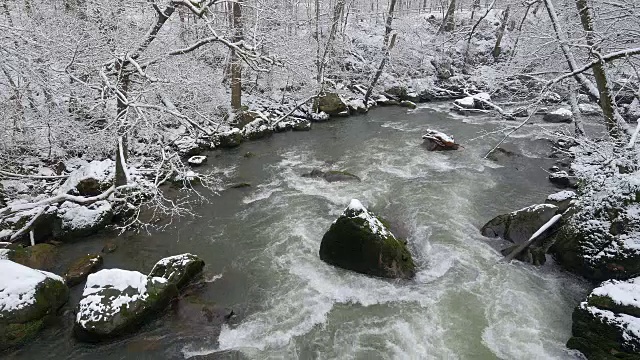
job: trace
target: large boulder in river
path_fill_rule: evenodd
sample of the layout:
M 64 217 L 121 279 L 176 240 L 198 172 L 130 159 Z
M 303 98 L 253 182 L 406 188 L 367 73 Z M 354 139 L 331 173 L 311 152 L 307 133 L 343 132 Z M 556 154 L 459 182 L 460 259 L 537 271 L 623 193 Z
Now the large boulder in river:
M 60 205 L 56 213 L 57 219 L 53 232 L 53 236 L 57 239 L 64 240 L 69 240 L 90 235 L 102 229 L 111 223 L 113 216 L 113 210 L 109 201 L 101 200 L 87 206 L 81 205 L 67 201 Z
M 348 107 L 338 94 L 330 92 L 326 92 L 318 96 L 314 101 L 314 109 L 318 112 L 323 112 L 333 116 L 342 114 L 348 111 Z
M 69 291 L 62 278 L 50 273 L 32 269 L 8 260 L 0 260 L 0 310 L 0 351 L 19 345 L 31 338 L 44 327 L 46 318 L 55 315 L 56 311 L 67 301 Z
M 390 278 L 411 278 L 415 273 L 415 266 L 405 241 L 397 239 L 377 216 L 367 210 L 359 201 L 354 199 L 343 213 L 331 226 L 329 230 L 323 237 L 319 253 L 321 260 L 335 266 L 361 273 L 376 276 Z
M 575 309 L 573 315 L 572 335 L 567 344 L 568 348 L 579 350 L 589 359 L 640 359 L 640 277 L 625 281 L 606 281 L 592 291 L 588 298 Z
M 550 204 L 540 204 L 527 207 L 507 214 L 499 215 L 487 223 L 480 229 L 483 236 L 492 237 L 498 237 L 516 244 L 521 244 L 527 241 L 534 233 L 555 216 L 558 210 L 557 206 Z
M 89 342 L 98 342 L 114 338 L 135 331 L 142 323 L 158 314 L 179 293 L 176 285 L 163 278 L 148 276 L 139 272 L 116 269 L 108 269 L 89 275 L 77 311 L 74 329 L 74 334 L 79 340 Z
M 203 260 L 192 254 L 188 253 L 165 258 L 156 263 L 149 275 L 152 277 L 160 277 L 165 279 L 170 283 L 176 285 L 178 289 L 180 289 L 187 285 L 192 279 L 202 272 L 205 264 Z

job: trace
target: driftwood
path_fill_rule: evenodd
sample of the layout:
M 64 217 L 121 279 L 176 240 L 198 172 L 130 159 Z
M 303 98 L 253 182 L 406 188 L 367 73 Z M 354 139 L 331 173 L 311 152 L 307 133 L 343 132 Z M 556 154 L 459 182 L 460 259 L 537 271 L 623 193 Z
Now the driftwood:
M 515 258 L 521 253 L 533 244 L 542 233 L 543 233 L 560 220 L 563 214 L 558 214 L 553 217 L 538 230 L 531 236 L 529 240 L 522 244 L 504 258 L 504 261 L 509 262 Z

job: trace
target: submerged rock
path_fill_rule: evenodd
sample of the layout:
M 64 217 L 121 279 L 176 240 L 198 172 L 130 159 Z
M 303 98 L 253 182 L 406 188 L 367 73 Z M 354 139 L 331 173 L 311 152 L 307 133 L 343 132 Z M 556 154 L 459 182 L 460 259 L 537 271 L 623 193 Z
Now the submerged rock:
M 202 272 L 205 264 L 203 260 L 194 255 L 186 253 L 165 258 L 156 263 L 149 275 L 152 277 L 160 277 L 165 279 L 170 283 L 176 285 L 179 290 L 188 284 L 195 277 Z
M 557 171 L 549 174 L 549 181 L 555 185 L 560 188 L 577 188 L 577 180 L 575 177 L 571 176 L 565 171 L 561 170 L 562 171 Z
M 103 260 L 102 256 L 95 254 L 88 254 L 76 260 L 68 269 L 65 273 L 64 278 L 67 285 L 71 287 L 79 284 L 87 278 L 90 273 L 94 273 L 102 264 Z
M 572 335 L 567 344 L 568 348 L 579 350 L 589 359 L 640 359 L 640 278 L 635 278 L 627 281 L 606 281 L 592 291 L 588 298 L 575 309 L 573 315 Z
M 332 225 L 323 237 L 319 253 L 321 259 L 329 264 L 349 270 L 369 275 L 390 278 L 412 278 L 415 273 L 415 265 L 405 242 L 398 239 L 393 235 L 379 218 L 365 208 L 359 201 L 354 199 L 343 213 Z
M 573 121 L 573 114 L 570 109 L 563 108 L 559 108 L 559 109 L 549 112 L 543 116 L 543 121 L 554 123 L 569 123 Z
M 45 325 L 46 318 L 55 315 L 56 311 L 67 301 L 69 291 L 63 280 L 56 275 L 42 271 L 32 269 L 8 260 L 0 260 L 0 310 L 0 351 L 22 344 L 40 331 Z
M 322 178 L 328 182 L 353 181 L 362 181 L 359 177 L 346 171 L 332 170 L 325 171 L 316 168 L 309 173 L 303 174 L 302 177 Z
M 428 129 L 422 137 L 425 145 L 429 151 L 455 150 L 459 149 L 459 144 L 455 143 L 455 140 L 451 137 L 441 132 L 434 130 Z
M 166 307 L 172 298 L 179 294 L 176 285 L 163 278 L 147 276 L 139 272 L 116 269 L 108 269 L 89 275 L 78 308 L 74 328 L 74 334 L 79 340 L 89 342 L 98 342 L 114 338 L 137 330 L 139 326 L 147 320 L 157 315 L 159 311 Z

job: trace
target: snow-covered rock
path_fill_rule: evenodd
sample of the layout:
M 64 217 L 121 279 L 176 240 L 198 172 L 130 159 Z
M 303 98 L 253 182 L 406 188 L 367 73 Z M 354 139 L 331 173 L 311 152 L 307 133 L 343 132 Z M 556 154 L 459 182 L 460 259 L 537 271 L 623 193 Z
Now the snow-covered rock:
M 65 202 L 59 206 L 56 215 L 58 219 L 54 228 L 53 234 L 56 239 L 71 239 L 90 235 L 110 224 L 113 217 L 113 210 L 111 205 L 107 200 L 102 200 L 89 205 L 85 206 L 70 202 Z
M 72 172 L 67 179 L 59 189 L 59 193 L 66 193 L 85 196 L 95 196 L 100 194 L 112 186 L 115 176 L 115 161 L 108 159 L 100 161 L 93 161 Z
M 402 107 L 403 107 L 411 109 L 416 109 L 417 107 L 417 106 L 414 102 L 406 100 L 402 100 L 399 105 Z
M 590 104 L 579 104 L 578 106 L 580 113 L 584 114 L 585 115 L 601 115 L 603 114 L 602 110 L 598 105 Z
M 46 318 L 55 315 L 56 311 L 67 301 L 69 291 L 61 277 L 42 271 L 35 270 L 8 260 L 0 260 L 0 350 L 19 345 L 33 336 L 44 327 Z
M 467 96 L 467 97 L 460 99 L 454 100 L 454 104 L 466 109 L 471 109 L 475 108 L 475 101 L 473 97 L 471 96 Z
M 165 279 L 170 283 L 176 285 L 180 289 L 187 285 L 195 277 L 202 272 L 205 264 L 203 260 L 192 254 L 187 253 L 185 254 L 173 256 L 162 259 L 155 264 L 149 275 L 152 277 L 160 277 Z
M 592 280 L 627 279 L 640 276 L 640 169 L 636 152 L 619 148 L 608 142 L 586 142 L 574 147 L 575 158 L 572 168 L 580 183 L 580 197 L 564 218 L 564 224 L 555 237 L 555 242 L 550 250 L 557 262 L 565 268 Z
M 285 120 L 281 121 L 276 125 L 275 130 L 277 132 L 282 132 L 291 130 L 296 131 L 307 131 L 311 129 L 311 122 L 307 119 L 290 117 Z
M 410 253 L 405 242 L 396 238 L 379 218 L 365 208 L 360 201 L 353 199 L 343 213 L 331 226 L 322 239 L 319 253 L 321 260 L 335 266 L 365 274 L 390 278 L 411 278 L 415 273 L 415 267 Z
M 364 102 L 364 99 L 360 98 L 355 98 L 357 99 L 351 99 L 346 102 L 346 103 L 349 108 L 351 113 L 358 114 L 362 114 L 367 113 L 369 109 L 368 108 Z
M 559 208 L 554 205 L 550 204 L 541 204 L 531 206 L 506 214 L 500 215 L 491 220 L 480 229 L 483 236 L 492 237 L 498 237 L 516 244 L 520 244 L 526 242 L 531 236 L 554 216 L 555 216 Z M 540 238 L 544 238 L 543 234 Z
M 314 101 L 314 108 L 319 112 L 323 112 L 331 116 L 338 115 L 348 110 L 348 108 L 344 101 L 337 93 L 327 92 L 317 97 Z
M 545 202 L 556 206 L 559 208 L 558 212 L 564 212 L 570 207 L 572 202 L 577 196 L 574 191 L 565 190 L 549 195 Z
M 573 121 L 573 114 L 570 109 L 564 108 L 560 108 L 553 111 L 549 112 L 543 116 L 543 120 L 547 122 L 556 123 L 569 123 Z
M 260 117 L 255 120 L 245 125 L 242 130 L 242 134 L 245 139 L 252 140 L 257 140 L 265 137 L 273 133 L 273 129 L 271 128 L 269 120 L 263 117 Z
M 188 164 L 195 167 L 200 166 L 207 162 L 207 156 L 192 156 L 187 160 Z
M 573 176 L 569 175 L 566 171 L 562 170 L 561 171 L 557 171 L 549 174 L 549 178 L 550 182 L 560 188 L 570 188 L 568 187 L 575 188 L 577 185 L 577 179 Z
M 640 276 L 626 281 L 613 280 L 605 282 L 591 292 L 587 299 L 576 308 L 573 314 L 572 338 L 568 341 L 567 347 L 581 351 L 588 358 L 608 359 L 613 358 L 640 358 Z M 611 354 L 617 354 L 612 357 Z
M 213 136 L 213 141 L 216 147 L 225 148 L 233 148 L 238 146 L 242 143 L 243 139 L 243 135 L 240 129 L 236 128 L 231 128 L 230 130 L 224 131 L 217 134 Z
M 424 144 L 429 151 L 454 150 L 459 149 L 459 146 L 451 136 L 435 130 L 427 129 L 426 133 L 422 137 Z
M 200 154 L 203 150 L 203 149 L 198 142 L 196 138 L 189 136 L 182 136 L 174 141 L 173 145 L 174 145 L 178 152 L 182 156 L 194 156 Z
M 74 333 L 80 341 L 97 342 L 111 339 L 135 331 L 145 321 L 157 315 L 159 311 L 163 309 L 178 292 L 176 286 L 163 278 L 147 276 L 139 272 L 116 269 L 110 269 L 97 272 L 88 276 L 82 296 L 78 306 L 74 329 Z

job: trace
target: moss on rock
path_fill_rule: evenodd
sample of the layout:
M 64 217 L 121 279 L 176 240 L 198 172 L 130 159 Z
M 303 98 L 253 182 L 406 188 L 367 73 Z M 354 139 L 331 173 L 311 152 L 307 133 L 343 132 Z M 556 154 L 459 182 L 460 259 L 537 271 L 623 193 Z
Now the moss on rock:
M 153 277 L 161 277 L 174 284 L 180 289 L 184 287 L 198 275 L 202 272 L 205 262 L 193 254 L 186 254 L 178 255 L 162 259 L 154 266 L 149 275 Z
M 405 242 L 397 239 L 387 228 L 379 218 L 365 209 L 357 200 L 353 200 L 351 204 L 339 218 L 332 224 L 329 230 L 323 237 L 319 253 L 321 260 L 335 266 L 365 274 L 390 278 L 412 278 L 415 273 L 415 265 Z

